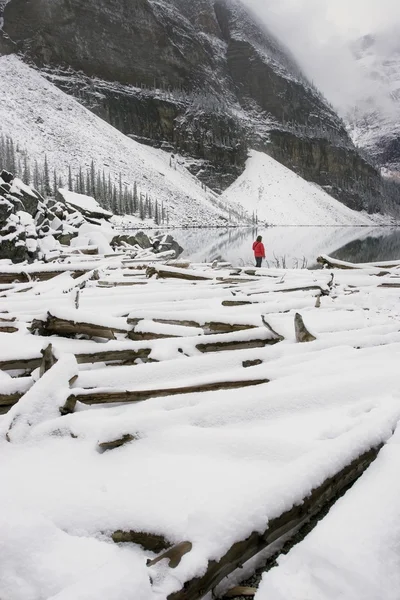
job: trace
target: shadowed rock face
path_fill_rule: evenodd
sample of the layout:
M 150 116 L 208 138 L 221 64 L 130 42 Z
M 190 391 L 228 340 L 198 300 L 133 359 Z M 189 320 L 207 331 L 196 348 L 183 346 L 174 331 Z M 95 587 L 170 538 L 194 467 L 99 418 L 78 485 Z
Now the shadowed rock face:
M 378 194 L 379 176 L 355 151 L 340 120 L 331 108 L 305 78 L 294 60 L 272 35 L 257 24 L 250 13 L 236 0 L 10 0 L 4 11 L 4 30 L 21 51 L 43 69 L 55 84 L 75 96 L 90 109 L 123 132 L 144 143 L 179 151 L 189 157 L 189 168 L 216 190 L 225 189 L 243 170 L 249 147 L 265 151 L 310 180 L 331 187 L 339 198 L 357 208 L 363 206 L 361 189 L 354 194 L 354 180 Z M 356 174 L 348 180 L 348 159 L 349 155 Z M 325 157 L 311 165 L 309 157 L 316 154 Z M 305 157 L 299 149 L 303 144 L 309 146 Z

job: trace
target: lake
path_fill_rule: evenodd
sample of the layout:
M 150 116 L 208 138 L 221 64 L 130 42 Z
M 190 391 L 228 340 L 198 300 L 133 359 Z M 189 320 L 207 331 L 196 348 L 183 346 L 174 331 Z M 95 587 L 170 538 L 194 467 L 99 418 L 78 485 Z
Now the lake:
M 311 268 L 316 266 L 316 258 L 321 254 L 328 254 L 339 259 L 354 262 L 369 262 L 381 260 L 393 260 L 400 259 L 400 229 L 385 227 L 340 227 L 270 227 L 257 229 L 247 228 L 231 228 L 175 229 L 169 231 L 185 250 L 181 256 L 194 262 L 229 261 L 235 266 L 254 265 L 252 244 L 257 235 L 262 235 L 266 251 L 266 261 L 263 266 L 284 266 L 288 268 L 303 266 Z

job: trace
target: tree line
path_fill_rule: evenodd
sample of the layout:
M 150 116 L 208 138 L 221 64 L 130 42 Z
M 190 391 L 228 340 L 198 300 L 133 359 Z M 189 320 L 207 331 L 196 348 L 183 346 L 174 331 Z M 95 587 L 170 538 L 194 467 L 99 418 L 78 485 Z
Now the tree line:
M 2 167 L 14 174 L 18 173 L 25 184 L 34 186 L 42 196 L 55 198 L 59 188 L 66 188 L 74 192 L 94 197 L 103 207 L 117 215 L 133 215 L 142 220 L 148 219 L 153 220 L 156 225 L 168 225 L 169 215 L 163 203 L 153 199 L 139 190 L 135 180 L 132 186 L 125 183 L 120 172 L 117 184 L 111 178 L 111 174 L 97 168 L 92 160 L 89 168 L 84 169 L 81 167 L 74 172 L 69 165 L 66 180 L 59 174 L 56 168 L 50 169 L 46 154 L 42 164 L 35 160 L 31 164 L 27 151 L 16 145 L 11 137 L 0 134 L 0 163 Z

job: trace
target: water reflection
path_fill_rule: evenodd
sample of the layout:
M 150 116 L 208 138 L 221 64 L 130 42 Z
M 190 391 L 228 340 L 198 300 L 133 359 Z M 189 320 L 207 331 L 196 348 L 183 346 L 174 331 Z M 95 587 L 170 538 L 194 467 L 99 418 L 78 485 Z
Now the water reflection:
M 176 229 L 171 232 L 185 250 L 181 258 L 187 258 L 194 262 L 210 262 L 214 260 L 228 261 L 237 266 L 254 265 L 252 243 L 257 235 L 262 235 L 267 257 L 266 266 L 285 266 L 289 268 L 305 265 L 311 268 L 316 267 L 316 259 L 322 252 L 347 261 L 362 262 L 396 259 L 400 258 L 400 229 L 386 228 L 360 228 L 344 227 L 340 228 L 322 227 L 272 227 L 264 229 L 240 228 L 216 229 Z
M 331 255 L 336 258 L 353 262 L 371 262 L 391 260 L 396 260 L 400 258 L 400 230 L 384 231 L 377 230 L 374 235 L 370 235 L 365 238 L 353 240 L 344 246 L 340 248 Z

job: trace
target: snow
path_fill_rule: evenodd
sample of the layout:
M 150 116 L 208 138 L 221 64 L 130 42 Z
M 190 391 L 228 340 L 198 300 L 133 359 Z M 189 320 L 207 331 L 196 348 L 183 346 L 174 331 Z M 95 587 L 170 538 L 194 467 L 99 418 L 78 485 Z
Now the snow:
M 241 206 L 251 213 L 256 213 L 259 220 L 269 225 L 302 225 L 349 226 L 372 225 L 378 221 L 372 217 L 352 210 L 330 196 L 318 186 L 305 180 L 266 154 L 252 150 L 248 159 L 245 171 L 221 196 L 224 201 Z
M 17 177 L 14 179 L 10 190 L 11 194 L 16 193 L 18 194 L 21 191 L 33 197 L 34 198 L 38 198 L 38 197 L 34 190 L 29 186 L 25 184 L 22 180 Z
M 9 600 L 41 600 L 45 599 L 70 600 L 95 600 L 105 593 L 110 600 L 124 600 L 130 597 L 140 600 L 150 600 L 150 585 L 146 572 L 144 562 L 132 551 L 128 551 L 93 538 L 72 536 L 59 529 L 49 520 L 38 513 L 25 508 L 22 512 L 18 504 L 11 505 L 3 504 L 0 516 L 0 596 Z
M 70 205 L 74 208 L 81 209 L 85 212 L 91 212 L 95 213 L 99 215 L 103 215 L 110 218 L 112 215 L 112 213 L 103 209 L 95 199 L 89 196 L 70 191 L 67 189 L 60 188 L 58 191 L 68 205 Z

